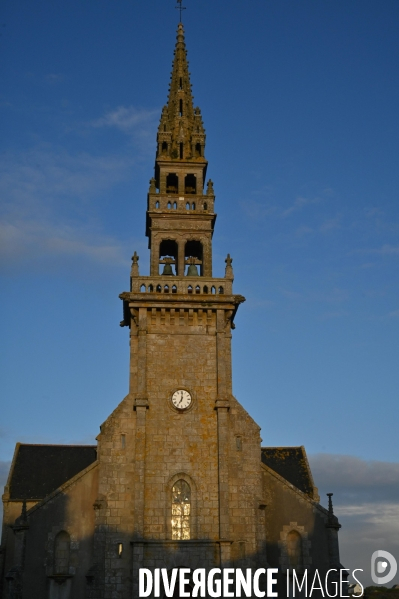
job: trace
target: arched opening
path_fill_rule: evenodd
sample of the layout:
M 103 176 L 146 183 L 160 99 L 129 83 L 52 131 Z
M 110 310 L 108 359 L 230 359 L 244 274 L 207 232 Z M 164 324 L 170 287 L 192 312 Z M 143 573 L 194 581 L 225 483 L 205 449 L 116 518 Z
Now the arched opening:
M 146 287 L 143 283 L 140 288 L 140 292 L 146 292 Z
M 195 156 L 197 157 L 201 157 L 201 147 L 200 143 L 197 143 L 195 146 Z
M 158 201 L 156 201 L 155 208 L 158 209 L 159 209 L 160 205 L 160 202 Z
M 169 173 L 167 176 L 166 181 L 166 192 L 174 194 L 174 193 L 178 193 L 178 178 L 177 174 L 173 173 Z
M 180 159 L 183 159 L 184 157 L 184 144 L 182 143 L 179 144 L 180 150 Z
M 185 178 L 185 193 L 188 194 L 196 194 L 196 178 L 194 174 L 187 174 Z
M 200 294 L 201 290 L 200 292 L 200 287 L 198 284 L 195 289 L 195 293 L 198 294 Z
M 162 144 L 161 151 L 163 155 L 166 155 L 167 153 L 167 143 L 165 140 Z M 164 130 L 166 130 L 166 124 L 164 127 Z
M 156 292 L 159 293 L 163 292 L 162 291 L 161 285 L 159 283 L 156 288 Z
M 177 202 L 174 202 L 173 205 L 173 209 L 176 210 L 177 208 Z
M 215 286 L 212 286 L 211 291 L 212 294 L 216 294 L 216 290 Z
M 197 240 L 191 240 L 186 242 L 185 247 L 185 263 L 189 265 L 187 273 L 191 276 L 200 274 L 202 277 L 203 250 L 202 243 Z M 198 274 L 198 266 L 200 271 Z M 195 274 L 194 269 L 196 272 Z
M 54 558 L 54 566 L 55 574 L 65 575 L 69 574 L 70 541 L 70 535 L 65 531 L 60 531 L 57 535 L 55 539 Z
M 220 294 L 224 294 L 224 289 L 221 285 L 218 290 L 219 295 Z
M 181 91 L 182 87 L 182 79 L 180 76 L 179 81 L 179 88 Z
M 192 294 L 193 292 L 193 288 L 190 284 L 187 289 L 188 294 Z
M 150 284 L 148 288 L 149 293 L 150 292 L 153 292 L 154 288 L 152 284 Z
M 204 208 L 204 210 L 206 210 L 208 209 L 207 203 L 205 201 L 203 206 Z
M 177 287 L 178 286 L 174 285 L 172 287 L 172 294 L 175 293 L 177 293 Z
M 300 534 L 295 530 L 291 530 L 287 535 L 286 541 L 288 557 L 289 558 L 290 568 L 294 569 L 301 568 L 303 559 L 302 550 L 302 539 Z
M 166 275 L 172 275 L 176 274 L 176 267 L 178 252 L 178 247 L 177 242 L 173 240 L 168 239 L 166 240 L 162 240 L 160 244 L 159 255 L 159 274 Z M 175 268 L 175 273 L 173 270 L 173 265 Z
M 191 536 L 190 524 L 191 506 L 191 491 L 190 487 L 186 481 L 180 478 L 172 487 L 172 519 L 171 523 L 172 527 L 172 540 L 190 540 Z
M 190 210 L 190 205 L 188 201 L 186 204 L 186 210 Z
M 179 101 L 179 116 L 182 117 L 183 115 L 183 101 L 181 98 Z
M 172 202 L 168 201 L 167 206 L 168 209 L 171 209 L 172 204 L 170 203 Z
M 196 204 L 195 206 L 195 202 L 193 202 L 191 207 L 193 211 L 194 209 L 195 211 Z
M 208 292 L 208 286 L 205 285 L 203 289 L 203 293 L 206 294 L 208 294 L 209 290 Z
M 164 287 L 164 293 L 169 293 L 169 287 L 170 286 L 166 285 Z

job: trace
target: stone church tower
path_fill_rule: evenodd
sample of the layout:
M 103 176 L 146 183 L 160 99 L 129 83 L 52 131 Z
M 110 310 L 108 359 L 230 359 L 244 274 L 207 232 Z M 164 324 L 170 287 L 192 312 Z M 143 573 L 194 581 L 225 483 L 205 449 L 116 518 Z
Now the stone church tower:
M 151 255 L 149 275 L 140 275 L 138 254 L 133 255 L 129 291 L 122 293 L 124 325 L 130 332 L 130 391 L 100 428 L 97 447 L 17 445 L 3 500 L 4 516 L 0 572 L 2 579 L 0 596 L 6 599 L 127 599 L 138 597 L 138 569 L 147 568 L 275 567 L 279 569 L 281 590 L 288 568 L 325 570 L 339 566 L 337 534 L 339 526 L 330 506 L 328 510 L 321 508 L 303 447 L 261 448 L 260 428 L 232 394 L 231 341 L 235 315 L 245 297 L 234 294 L 232 260 L 228 254 L 224 278 L 212 277 L 212 239 L 216 217 L 213 185 L 206 178 L 205 133 L 200 110 L 193 105 L 183 28 L 179 23 L 167 106 L 163 108 L 158 131 L 154 176 L 151 180 L 147 201 L 146 228 Z

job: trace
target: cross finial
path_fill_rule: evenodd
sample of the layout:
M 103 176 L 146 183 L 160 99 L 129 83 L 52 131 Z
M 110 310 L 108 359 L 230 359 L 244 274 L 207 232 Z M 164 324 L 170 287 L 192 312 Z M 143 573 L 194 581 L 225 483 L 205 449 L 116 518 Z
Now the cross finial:
M 179 10 L 179 21 L 181 24 L 182 20 L 182 10 L 184 10 L 187 8 L 183 6 L 182 5 L 182 0 L 176 0 L 178 5 L 175 8 Z

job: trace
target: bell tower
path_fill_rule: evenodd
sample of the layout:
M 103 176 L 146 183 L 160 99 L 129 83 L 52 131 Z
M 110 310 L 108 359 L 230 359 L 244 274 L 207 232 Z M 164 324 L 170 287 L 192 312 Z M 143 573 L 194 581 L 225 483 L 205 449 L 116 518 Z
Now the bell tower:
M 157 135 L 157 148 L 155 166 L 155 176 L 151 179 L 148 200 L 146 233 L 151 251 L 151 276 L 164 275 L 212 277 L 212 247 L 211 242 L 216 216 L 214 212 L 214 195 L 212 182 L 208 181 L 206 193 L 204 193 L 204 184 L 207 167 L 205 156 L 205 132 L 199 107 L 194 108 L 183 28 L 179 23 L 167 105 L 163 108 Z
M 245 298 L 233 293 L 233 270 L 230 255 L 225 259 L 225 277 L 212 277 L 212 239 L 216 217 L 214 209 L 215 199 L 212 180 L 204 186 L 207 167 L 205 156 L 205 132 L 199 107 L 194 109 L 185 45 L 183 26 L 179 23 L 167 106 L 163 108 L 158 129 L 154 176 L 151 180 L 147 199 L 146 228 L 151 255 L 149 275 L 139 273 L 139 258 L 135 251 L 132 260 L 130 290 L 121 294 L 124 316 L 121 325 L 130 328 L 130 375 L 129 394 L 102 427 L 99 439 L 100 454 L 110 431 L 123 433 L 123 445 L 115 455 L 121 464 L 126 459 L 126 475 L 123 479 L 126 506 L 134 506 L 125 514 L 124 525 L 128 523 L 133 545 L 133 579 L 138 581 L 138 569 L 145 566 L 144 554 L 155 562 L 168 565 L 173 555 L 190 567 L 199 559 L 204 566 L 226 563 L 241 550 L 242 539 L 249 535 L 248 550 L 255 555 L 257 546 L 252 494 L 243 508 L 243 495 L 237 496 L 236 490 L 244 485 L 252 493 L 261 494 L 259 470 L 260 441 L 259 428 L 232 395 L 231 332 L 236 311 Z M 112 470 L 113 456 L 110 463 L 104 462 L 100 479 L 106 481 Z M 240 502 L 240 518 L 230 515 L 239 509 Z M 107 495 L 108 487 L 105 482 L 102 495 Z M 106 518 L 98 523 L 106 527 Z M 242 445 L 243 437 L 250 439 Z

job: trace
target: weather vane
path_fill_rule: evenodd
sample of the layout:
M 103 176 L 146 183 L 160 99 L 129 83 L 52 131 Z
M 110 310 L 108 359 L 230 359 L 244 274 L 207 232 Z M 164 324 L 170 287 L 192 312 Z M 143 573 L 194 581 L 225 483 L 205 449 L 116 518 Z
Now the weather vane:
M 176 0 L 178 5 L 175 8 L 179 10 L 179 14 L 180 24 L 182 21 L 182 10 L 184 10 L 187 8 L 182 6 L 182 0 Z

